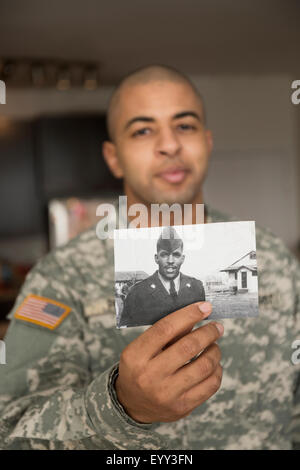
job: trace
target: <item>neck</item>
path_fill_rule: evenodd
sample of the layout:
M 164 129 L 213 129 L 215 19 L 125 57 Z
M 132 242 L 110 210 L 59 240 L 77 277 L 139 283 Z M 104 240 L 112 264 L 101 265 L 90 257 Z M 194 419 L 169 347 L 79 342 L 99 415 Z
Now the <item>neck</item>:
M 197 205 L 203 204 L 203 194 L 202 187 L 195 197 L 188 203 L 189 207 L 185 209 L 183 204 L 180 204 L 181 208 L 182 216 L 180 221 L 174 217 L 174 211 L 170 211 L 170 224 L 167 225 L 184 225 L 185 223 L 190 224 L 196 224 L 199 219 L 199 206 L 198 209 L 198 218 L 197 215 Z M 144 226 L 149 227 L 166 225 L 164 222 L 162 215 L 162 211 L 160 211 L 158 221 L 154 221 L 151 217 L 151 203 L 144 200 L 138 196 L 125 184 L 124 186 L 125 194 L 127 197 L 127 210 L 134 204 L 142 204 L 146 207 L 148 216 L 148 224 L 140 224 L 140 227 Z M 129 222 L 135 219 L 138 215 L 131 215 L 127 214 Z M 206 223 L 206 214 L 204 217 L 204 223 Z

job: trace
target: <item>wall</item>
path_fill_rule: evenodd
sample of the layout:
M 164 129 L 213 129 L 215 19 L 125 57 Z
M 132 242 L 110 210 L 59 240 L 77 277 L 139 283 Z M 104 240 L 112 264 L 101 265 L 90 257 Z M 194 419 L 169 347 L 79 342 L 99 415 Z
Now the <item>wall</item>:
M 299 240 L 300 226 L 300 209 L 299 186 L 300 177 L 299 162 L 299 106 L 292 105 L 290 98 L 292 81 L 296 78 L 283 75 L 257 76 L 218 76 L 192 77 L 205 98 L 208 115 L 208 123 L 214 134 L 214 150 L 212 155 L 210 171 L 205 186 L 205 200 L 216 208 L 235 215 L 244 220 L 256 220 L 258 224 L 270 227 L 272 231 L 282 237 L 290 248 L 294 249 Z M 1 106 L 2 115 L 14 117 L 31 117 L 42 114 L 53 114 L 72 111 L 81 112 L 104 111 L 110 92 L 110 87 L 96 92 L 87 92 L 76 90 L 64 93 L 56 91 L 39 91 L 7 90 L 7 105 Z
M 299 110 L 290 101 L 292 78 L 287 76 L 266 76 L 264 77 L 205 77 L 194 80 L 205 97 L 208 113 L 208 125 L 213 131 L 215 144 L 211 160 L 211 167 L 205 186 L 205 199 L 215 207 L 238 216 L 242 219 L 256 220 L 258 224 L 269 227 L 274 232 L 284 239 L 290 248 L 295 249 L 300 232 L 299 167 L 298 116 Z

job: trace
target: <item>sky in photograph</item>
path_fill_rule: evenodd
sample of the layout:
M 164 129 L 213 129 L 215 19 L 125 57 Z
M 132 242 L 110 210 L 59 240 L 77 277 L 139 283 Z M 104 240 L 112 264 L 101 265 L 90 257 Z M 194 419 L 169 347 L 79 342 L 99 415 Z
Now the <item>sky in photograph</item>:
M 183 238 L 184 244 L 185 261 L 182 265 L 181 270 L 184 274 L 200 278 L 217 272 L 233 263 L 252 250 L 256 250 L 255 229 L 255 222 L 251 221 L 247 222 L 243 221 L 241 222 L 232 222 L 218 223 L 184 226 L 174 226 L 178 234 Z M 152 228 L 115 230 L 116 236 L 128 237 L 125 239 L 118 239 L 115 237 L 114 243 L 115 257 L 115 271 L 134 271 L 139 270 L 144 271 L 150 276 L 157 268 L 154 258 L 156 251 L 156 244 L 162 230 L 161 226 Z M 140 238 L 133 239 L 133 236 Z M 127 233 L 131 230 L 131 234 Z

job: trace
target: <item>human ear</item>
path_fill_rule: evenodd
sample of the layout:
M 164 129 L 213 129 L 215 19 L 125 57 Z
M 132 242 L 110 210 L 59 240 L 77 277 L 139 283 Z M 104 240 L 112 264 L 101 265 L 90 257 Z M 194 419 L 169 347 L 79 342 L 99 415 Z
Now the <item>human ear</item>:
M 112 142 L 108 141 L 104 141 L 102 145 L 102 150 L 104 158 L 110 170 L 115 177 L 119 179 L 123 177 L 123 170 L 121 166 L 120 165 L 119 160 L 116 149 L 116 145 Z
M 208 150 L 209 156 L 212 151 L 213 147 L 213 139 L 212 132 L 210 130 L 206 129 L 205 134 L 206 132 L 206 138 Z

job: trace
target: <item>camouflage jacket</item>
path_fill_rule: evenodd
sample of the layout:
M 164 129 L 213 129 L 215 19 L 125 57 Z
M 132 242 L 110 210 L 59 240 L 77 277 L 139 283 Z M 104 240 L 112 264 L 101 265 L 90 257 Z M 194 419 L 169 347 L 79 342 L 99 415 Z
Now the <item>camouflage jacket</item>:
M 300 271 L 298 263 L 280 241 L 267 230 L 256 227 L 260 312 L 257 318 L 224 319 L 225 334 L 219 341 L 222 352 L 223 380 L 219 391 L 185 418 L 173 423 L 139 424 L 129 417 L 118 401 L 113 385 L 118 369 L 118 361 L 123 348 L 148 327 L 140 327 L 118 330 L 115 326 L 113 240 L 98 240 L 94 227 L 42 259 L 29 274 L 10 315 L 12 320 L 5 338 L 7 365 L 0 365 L 0 447 L 4 449 L 228 449 L 290 449 L 294 443 L 300 443 L 300 391 L 299 366 L 292 363 L 292 343 L 300 338 L 299 315 Z M 28 294 L 34 294 L 58 301 L 70 307 L 72 312 L 53 330 L 14 317 L 15 312 Z M 231 220 L 226 216 L 209 208 L 207 222 L 217 222 Z

